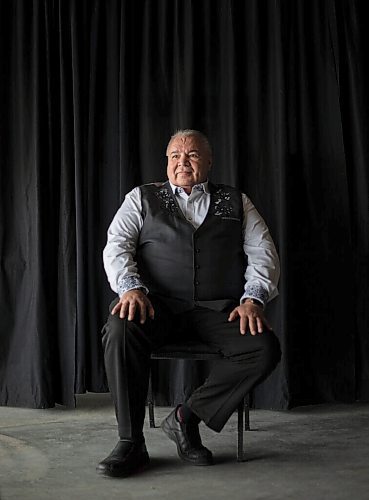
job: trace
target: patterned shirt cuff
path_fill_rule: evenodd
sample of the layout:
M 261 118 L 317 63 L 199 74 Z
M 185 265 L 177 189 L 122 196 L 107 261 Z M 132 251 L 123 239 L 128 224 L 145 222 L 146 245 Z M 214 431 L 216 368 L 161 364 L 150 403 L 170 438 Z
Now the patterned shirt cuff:
M 257 284 L 249 284 L 247 283 L 245 287 L 245 291 L 242 297 L 241 302 L 245 300 L 247 298 L 251 298 L 256 300 L 262 303 L 265 308 L 265 306 L 268 300 L 268 292 L 261 286 Z
M 118 282 L 117 287 L 118 294 L 120 298 L 125 292 L 126 292 L 130 290 L 137 289 L 143 289 L 144 293 L 148 294 L 149 292 L 148 288 L 144 285 L 140 279 L 134 276 L 130 276 L 126 277 L 122 277 Z

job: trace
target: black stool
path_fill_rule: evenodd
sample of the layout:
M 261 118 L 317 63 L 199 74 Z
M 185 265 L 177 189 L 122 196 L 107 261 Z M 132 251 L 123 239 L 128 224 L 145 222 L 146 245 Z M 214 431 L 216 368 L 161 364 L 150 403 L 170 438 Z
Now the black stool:
M 159 349 L 152 352 L 151 359 L 178 359 L 201 360 L 208 360 L 221 359 L 222 355 L 218 352 L 207 345 L 193 341 L 189 341 L 171 345 L 167 345 Z M 250 431 L 249 414 L 249 395 L 247 395 L 239 405 L 237 409 L 238 415 L 238 434 L 237 461 L 244 461 L 243 438 L 243 431 Z M 154 403 L 152 385 L 152 378 L 150 373 L 148 393 L 147 401 L 149 409 L 149 420 L 151 429 L 155 427 L 154 408 Z

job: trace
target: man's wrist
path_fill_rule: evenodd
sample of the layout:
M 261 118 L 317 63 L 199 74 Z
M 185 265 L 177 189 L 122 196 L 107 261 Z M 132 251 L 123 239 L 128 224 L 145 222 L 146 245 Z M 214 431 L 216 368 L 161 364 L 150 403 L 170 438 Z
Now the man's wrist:
M 268 291 L 259 284 L 258 283 L 254 283 L 246 282 L 244 293 L 242 297 L 243 300 L 249 298 L 249 299 L 253 299 L 258 301 L 261 303 L 262 307 L 264 307 L 268 301 Z
M 144 285 L 140 279 L 135 276 L 127 276 L 129 277 L 124 277 L 119 280 L 118 283 L 117 289 L 119 297 L 121 297 L 124 293 L 134 289 L 138 290 L 139 289 L 144 293 L 147 295 L 149 291 L 145 285 Z
M 248 297 L 245 299 L 244 299 L 243 303 L 251 303 L 258 306 L 262 308 L 264 308 L 264 304 L 260 301 L 256 299 Z

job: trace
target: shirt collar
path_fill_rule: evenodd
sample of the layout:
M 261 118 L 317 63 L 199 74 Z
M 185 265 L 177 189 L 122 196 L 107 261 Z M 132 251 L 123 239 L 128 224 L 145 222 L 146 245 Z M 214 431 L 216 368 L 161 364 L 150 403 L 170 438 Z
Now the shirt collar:
M 203 192 L 207 194 L 210 194 L 210 189 L 209 191 L 208 183 L 209 181 L 208 180 L 204 182 L 193 186 L 192 190 L 194 191 L 198 191 Z M 169 183 L 173 192 L 173 194 L 179 194 L 183 192 L 184 192 L 183 188 L 176 186 L 169 181 Z

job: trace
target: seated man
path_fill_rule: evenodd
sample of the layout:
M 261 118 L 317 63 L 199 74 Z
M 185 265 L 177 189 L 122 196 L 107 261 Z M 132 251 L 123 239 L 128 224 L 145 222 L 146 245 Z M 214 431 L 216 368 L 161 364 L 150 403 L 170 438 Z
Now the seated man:
M 167 182 L 139 186 L 128 193 L 109 227 L 107 244 L 104 250 L 104 265 L 111 287 L 120 296 L 110 305 L 110 314 L 103 330 L 103 341 L 107 379 L 115 407 L 119 434 L 119 441 L 112 453 L 97 466 L 97 471 L 108 476 L 128 476 L 150 464 L 143 433 L 151 351 L 184 338 L 195 339 L 216 347 L 224 357 L 213 363 L 210 373 L 204 384 L 195 390 L 189 399 L 177 407 L 162 423 L 163 432 L 176 444 L 179 456 L 184 462 L 194 465 L 209 465 L 213 463 L 212 453 L 202 444 L 198 426 L 200 421 L 219 433 L 246 393 L 270 374 L 280 359 L 279 343 L 264 314 L 265 304 L 277 295 L 277 284 L 279 277 L 279 260 L 267 227 L 248 197 L 233 187 L 213 184 L 207 179 L 212 163 L 212 154 L 209 142 L 202 133 L 192 130 L 180 130 L 172 136 L 167 147 Z

